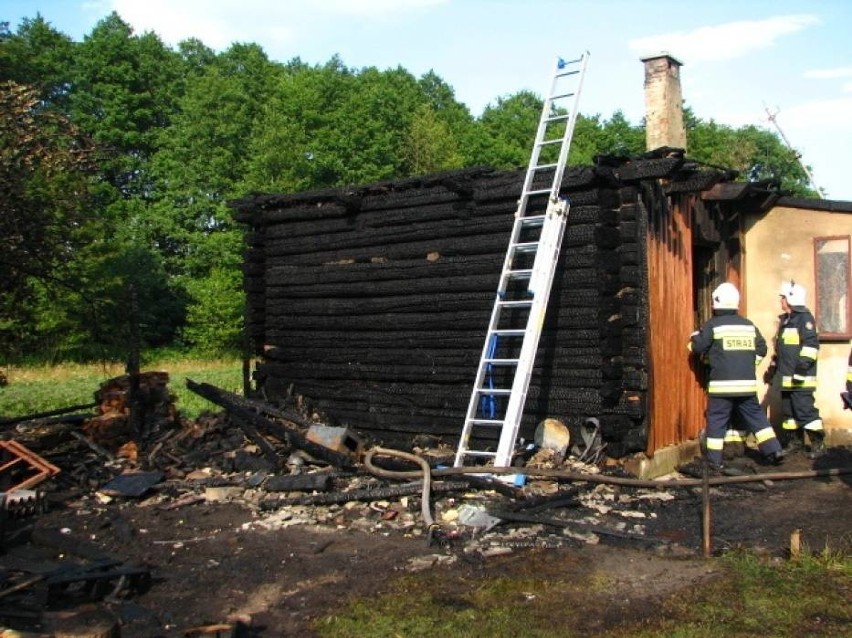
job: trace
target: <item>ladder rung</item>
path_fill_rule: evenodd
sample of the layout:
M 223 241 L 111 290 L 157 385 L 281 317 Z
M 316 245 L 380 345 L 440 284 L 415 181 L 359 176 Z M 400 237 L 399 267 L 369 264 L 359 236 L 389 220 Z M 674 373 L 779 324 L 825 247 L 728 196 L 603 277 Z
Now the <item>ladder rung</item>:
M 551 189 L 538 189 L 534 190 L 530 190 L 522 194 L 524 194 L 529 196 L 532 195 L 540 195 L 549 194 L 551 193 Z
M 559 64 L 559 68 L 564 68 L 572 64 L 577 64 L 581 62 L 583 58 L 582 57 L 572 60 L 568 60 L 568 61 L 560 59 Z
M 556 74 L 556 77 L 564 77 L 578 74 L 580 70 L 572 70 L 574 71 L 569 71 L 561 73 Z
M 527 226 L 535 227 L 542 225 L 547 215 L 534 215 L 522 217 L 518 218 L 518 222 Z
M 550 99 L 551 101 L 565 98 L 572 97 L 576 94 L 572 92 L 561 94 L 551 96 Z
M 540 242 L 522 242 L 513 244 L 512 247 L 516 252 L 523 253 L 529 253 L 537 251 Z
M 558 163 L 548 163 L 550 164 L 545 164 L 539 165 L 532 167 L 532 170 L 536 170 L 536 171 L 556 168 L 558 165 Z
M 533 301 L 531 300 L 523 300 L 497 301 L 496 304 L 503 307 L 524 307 L 532 305 Z
M 466 450 L 461 453 L 466 456 L 489 457 L 496 457 L 496 452 L 479 451 L 471 450 Z
M 539 146 L 551 145 L 553 144 L 562 143 L 562 138 L 555 138 L 557 139 L 545 140 L 536 144 Z
M 511 389 L 501 388 L 491 389 L 493 388 L 477 388 L 477 392 L 481 394 L 502 396 L 511 394 Z
M 501 426 L 506 422 L 502 420 L 488 419 L 471 419 L 467 422 L 472 425 L 493 426 Z
M 546 118 L 545 119 L 544 121 L 547 122 L 563 121 L 564 120 L 570 119 L 571 115 L 570 112 L 569 114 L 559 115 Z
M 498 336 L 511 337 L 525 336 L 527 332 L 523 329 L 497 329 L 489 332 L 489 335 L 494 335 Z
M 505 271 L 507 276 L 513 279 L 525 279 L 530 277 L 532 273 L 532 269 L 520 269 L 522 270 Z
M 494 365 L 507 365 L 505 366 L 517 365 L 520 359 L 501 359 L 487 358 L 483 359 L 483 363 L 486 363 Z

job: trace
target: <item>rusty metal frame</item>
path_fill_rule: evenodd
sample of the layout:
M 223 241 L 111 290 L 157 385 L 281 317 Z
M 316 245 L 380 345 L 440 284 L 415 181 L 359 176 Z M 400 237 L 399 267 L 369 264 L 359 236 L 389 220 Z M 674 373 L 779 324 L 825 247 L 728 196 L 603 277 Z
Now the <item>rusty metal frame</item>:
M 26 489 L 38 484 L 47 479 L 58 474 L 61 470 L 14 440 L 0 441 L 0 449 L 11 455 L 11 459 L 3 461 L 0 465 L 0 483 L 4 482 L 5 474 L 11 475 L 13 471 L 18 470 L 25 464 L 34 474 L 16 484 L 6 487 L 5 491 L 9 492 L 20 489 Z

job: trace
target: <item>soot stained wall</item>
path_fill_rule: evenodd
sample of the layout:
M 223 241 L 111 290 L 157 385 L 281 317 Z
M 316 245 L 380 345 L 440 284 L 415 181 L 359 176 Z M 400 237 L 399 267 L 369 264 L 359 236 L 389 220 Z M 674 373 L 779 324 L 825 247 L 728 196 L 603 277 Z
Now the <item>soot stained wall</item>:
M 432 434 L 454 443 L 461 431 L 524 176 L 522 171 L 503 172 L 478 168 L 411 179 L 293 195 L 256 195 L 232 202 L 237 219 L 249 225 L 245 266 L 249 333 L 262 360 L 254 376 L 267 401 L 283 401 L 291 388 L 331 422 L 347 426 L 386 444 L 406 444 L 416 434 Z M 648 379 L 646 234 L 645 206 L 639 194 L 642 181 L 675 175 L 684 162 L 677 158 L 622 162 L 566 170 L 562 191 L 572 204 L 520 434 L 531 439 L 536 423 L 553 416 L 577 429 L 587 417 L 598 417 L 611 456 L 643 450 L 647 433 L 646 400 Z

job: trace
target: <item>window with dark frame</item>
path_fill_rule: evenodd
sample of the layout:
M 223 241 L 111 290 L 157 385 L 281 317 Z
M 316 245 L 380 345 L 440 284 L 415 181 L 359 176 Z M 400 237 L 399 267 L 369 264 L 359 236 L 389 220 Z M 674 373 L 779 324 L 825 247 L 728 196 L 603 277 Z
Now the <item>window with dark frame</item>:
M 815 317 L 819 334 L 821 339 L 849 339 L 852 333 L 850 294 L 850 236 L 835 236 L 833 237 L 818 237 L 814 239 L 815 275 Z

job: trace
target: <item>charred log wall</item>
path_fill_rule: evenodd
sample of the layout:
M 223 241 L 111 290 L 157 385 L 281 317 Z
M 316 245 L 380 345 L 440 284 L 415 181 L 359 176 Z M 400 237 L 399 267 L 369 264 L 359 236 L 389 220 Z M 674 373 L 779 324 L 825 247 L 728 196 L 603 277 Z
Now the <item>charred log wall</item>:
M 305 396 L 324 417 L 388 444 L 409 441 L 413 434 L 428 433 L 453 442 L 461 431 L 524 174 L 469 168 L 458 172 L 361 187 L 291 195 L 253 196 L 233 203 L 237 219 L 250 225 L 245 274 L 249 332 L 262 358 L 254 377 L 268 400 L 282 400 L 290 391 Z M 645 448 L 648 363 L 644 209 L 634 184 L 672 170 L 669 160 L 613 169 L 602 166 L 567 170 L 562 192 L 572 204 L 520 434 L 531 439 L 536 424 L 546 417 L 559 418 L 575 429 L 588 417 L 599 418 L 610 455 L 618 456 Z

